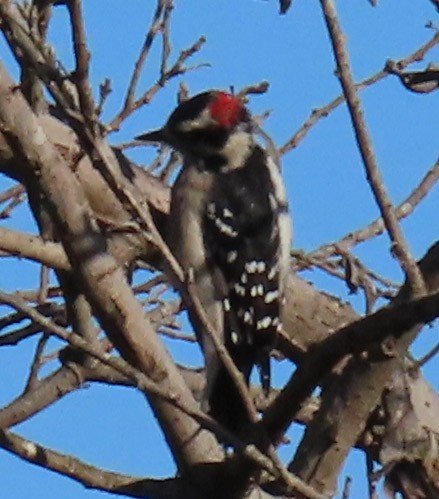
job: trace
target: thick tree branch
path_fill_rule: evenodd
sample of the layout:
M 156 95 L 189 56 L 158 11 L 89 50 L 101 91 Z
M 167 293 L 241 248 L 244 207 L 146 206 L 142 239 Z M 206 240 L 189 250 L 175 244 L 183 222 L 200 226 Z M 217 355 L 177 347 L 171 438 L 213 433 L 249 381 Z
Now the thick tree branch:
M 53 209 L 53 217 L 62 229 L 63 243 L 70 260 L 74 262 L 81 285 L 103 327 L 120 350 L 123 356 L 150 376 L 156 383 L 167 391 L 171 389 L 196 410 L 196 403 L 169 355 L 148 322 L 141 306 L 134 296 L 121 270 L 113 259 L 106 251 L 105 239 L 100 235 L 91 217 L 88 203 L 73 174 L 57 151 L 49 142 L 33 113 L 17 91 L 13 92 L 14 85 L 0 64 L 0 120 L 7 135 L 10 145 L 32 171 L 39 174 L 41 188 Z M 222 453 L 211 434 L 200 430 L 199 425 L 180 410 L 159 398 L 151 396 L 150 400 L 169 442 L 179 467 L 185 469 L 197 463 L 221 459 Z
M 43 330 L 54 335 L 102 362 L 133 381 L 135 386 L 151 396 L 157 397 L 182 411 L 197 422 L 219 434 L 222 439 L 232 444 L 240 453 L 245 460 L 252 464 L 252 468 L 261 468 L 284 482 L 287 488 L 300 493 L 310 499 L 320 499 L 320 495 L 315 493 L 313 489 L 291 474 L 280 469 L 275 461 L 261 453 L 254 445 L 244 443 L 223 429 L 213 420 L 198 409 L 194 409 L 183 399 L 175 396 L 175 390 L 166 391 L 127 363 L 120 359 L 106 354 L 99 348 L 73 333 L 68 333 L 63 329 L 56 325 L 27 305 L 19 298 L 0 291 L 0 303 L 7 304 L 14 307 L 28 315 L 34 322 L 39 323 Z M 234 493 L 243 486 L 247 489 L 246 479 L 244 483 L 229 483 L 228 486 Z M 23 398 L 20 403 L 16 402 L 10 411 L 13 415 L 17 413 L 17 406 L 23 404 Z M 200 462 L 197 467 L 204 466 L 207 462 Z M 211 484 L 207 482 L 204 487 L 210 488 Z M 218 472 L 223 473 L 222 468 L 218 466 Z M 229 463 L 225 462 L 223 467 L 227 468 Z M 80 377 L 77 370 L 73 369 L 76 375 Z M 33 407 L 30 412 L 36 413 Z M 218 465 L 222 461 L 217 460 Z M 212 480 L 213 475 L 209 475 Z
M 290 424 L 302 403 L 330 370 L 345 356 L 351 354 L 359 354 L 370 347 L 373 343 L 378 343 L 389 337 L 399 338 L 407 331 L 420 324 L 427 324 L 439 316 L 439 292 L 424 297 L 413 299 L 384 308 L 375 313 L 344 327 L 309 350 L 307 360 L 300 365 L 287 384 L 264 415 L 262 423 L 276 441 L 280 437 Z
M 0 227 L 0 249 L 11 254 L 11 256 L 15 256 L 21 258 L 27 258 L 36 262 L 41 263 L 49 267 L 61 270 L 70 270 L 70 265 L 68 259 L 61 244 L 48 241 L 44 241 L 41 237 L 27 234 L 11 229 Z
M 167 499 L 188 498 L 188 488 L 183 485 L 179 479 L 157 480 L 131 476 L 108 471 L 95 467 L 76 458 L 42 446 L 24 438 L 8 430 L 0 430 L 0 447 L 27 461 L 73 479 L 88 488 L 100 490 L 119 495 L 124 495 L 129 497 L 142 498 L 150 497 L 156 499 Z
M 394 372 L 399 369 L 410 345 L 423 328 L 421 324 L 406 330 L 394 344 L 386 346 L 392 350 L 387 356 L 384 352 L 385 347 L 376 345 L 366 356 L 350 358 L 340 372 L 335 372 L 325 384 L 322 394 L 322 404 L 312 423 L 308 427 L 304 438 L 299 446 L 295 457 L 289 469 L 296 473 L 322 493 L 331 493 L 335 490 L 337 478 L 349 451 L 358 441 L 365 428 L 370 415 L 380 401 L 384 390 L 388 385 Z M 439 291 L 439 243 L 436 243 L 419 263 L 428 290 L 431 294 Z M 407 299 L 410 287 L 406 284 L 394 301 L 397 303 Z

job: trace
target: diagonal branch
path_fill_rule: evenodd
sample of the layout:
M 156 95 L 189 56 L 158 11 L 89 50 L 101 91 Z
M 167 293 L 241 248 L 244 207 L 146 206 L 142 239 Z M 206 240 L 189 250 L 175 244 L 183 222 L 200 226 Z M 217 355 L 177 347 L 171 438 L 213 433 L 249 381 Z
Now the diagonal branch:
M 131 101 L 130 106 L 122 109 L 105 128 L 109 131 L 113 131 L 118 130 L 125 119 L 141 107 L 146 104 L 150 103 L 155 96 L 166 84 L 170 80 L 187 72 L 198 68 L 204 65 L 186 66 L 183 64 L 196 53 L 200 51 L 206 40 L 204 36 L 201 36 L 193 45 L 182 51 L 174 64 L 162 74 L 161 74 L 156 82 L 137 99 Z
M 374 343 L 378 343 L 389 337 L 399 338 L 406 331 L 420 324 L 427 324 L 439 316 L 439 291 L 423 297 L 415 298 L 382 309 L 347 326 L 341 328 L 318 344 L 309 349 L 308 358 L 297 369 L 285 387 L 264 414 L 262 422 L 273 439 L 277 441 L 293 420 L 301 405 L 332 367 L 344 357 L 349 354 L 359 354 Z
M 322 118 L 327 117 L 329 113 L 345 102 L 345 95 L 340 95 L 324 106 L 320 108 L 313 110 L 308 118 L 296 132 L 279 150 L 280 155 L 285 154 L 298 146 L 313 126 Z M 439 44 L 439 31 L 435 31 L 435 33 L 431 39 L 405 58 L 395 62 L 398 68 L 402 69 L 415 62 L 421 61 L 430 50 Z M 362 90 L 389 76 L 391 74 L 386 68 L 381 70 L 359 83 L 355 85 L 357 90 Z
M 80 107 L 82 114 L 89 125 L 93 124 L 96 117 L 94 100 L 92 95 L 92 91 L 89 79 L 89 70 L 90 52 L 88 48 L 82 10 L 82 4 L 81 0 L 68 0 L 67 6 L 70 17 L 76 63 L 76 67 L 74 73 L 74 79 L 78 93 Z
M 179 497 L 188 497 L 187 492 L 179 485 L 180 479 L 157 480 L 121 474 L 104 470 L 86 463 L 75 457 L 47 448 L 7 430 L 1 429 L 0 434 L 0 447 L 27 461 L 73 479 L 82 484 L 87 488 L 96 489 L 119 495 L 141 498 L 150 497 L 161 499 L 175 499 Z
M 162 22 L 162 16 L 166 0 L 158 0 L 157 4 L 150 27 L 146 36 L 141 50 L 135 65 L 128 87 L 123 108 L 120 114 L 123 114 L 132 107 L 135 100 L 135 95 L 138 83 L 143 69 L 147 59 L 154 40 L 160 30 Z
M 86 487 L 128 497 L 158 499 L 192 499 L 199 496 L 200 491 L 195 492 L 193 482 L 182 477 L 163 479 L 156 479 L 126 475 L 105 470 L 91 465 L 73 456 L 67 455 L 46 447 L 24 438 L 8 430 L 0 429 L 0 447 L 27 461 L 73 479 Z M 317 493 L 310 487 L 296 479 L 296 481 L 290 480 L 289 493 L 294 494 L 300 493 L 300 497 L 311 499 L 324 499 L 321 495 Z M 273 497 L 257 489 L 254 494 L 248 495 L 249 499 Z M 214 493 L 219 493 L 217 488 Z
M 394 253 L 403 268 L 414 291 L 421 294 L 426 291 L 422 276 L 411 254 L 409 247 L 395 213 L 394 207 L 385 187 L 374 152 L 370 135 L 366 124 L 362 107 L 354 83 L 350 66 L 349 57 L 345 47 L 345 38 L 338 20 L 334 3 L 330 0 L 320 0 L 337 65 L 337 71 L 348 106 L 358 146 L 362 157 L 368 180 L 393 246 Z
M 316 258 L 322 260 L 330 257 L 337 253 L 340 248 L 346 251 L 350 250 L 355 245 L 364 242 L 383 233 L 385 228 L 382 218 L 378 218 L 365 227 L 355 231 L 351 232 L 336 242 L 324 245 L 308 253 L 306 257 L 311 259 Z M 425 175 L 420 182 L 404 201 L 401 202 L 395 209 L 395 213 L 398 219 L 404 218 L 411 214 L 419 204 L 435 186 L 439 179 L 439 158 L 431 169 Z
M 27 258 L 36 262 L 41 263 L 49 267 L 61 270 L 66 270 L 70 269 L 70 265 L 66 255 L 61 244 L 49 241 L 45 241 L 40 237 L 27 234 L 11 229 L 0 227 L 0 249 L 13 255 L 22 258 Z
M 47 139 L 35 116 L 19 92 L 13 92 L 14 84 L 0 63 L 0 119 L 8 131 L 7 137 L 15 153 L 24 160 L 24 166 L 39 174 L 39 184 L 52 210 L 54 221 L 58 224 L 65 248 L 70 260 L 74 262 L 77 270 L 76 277 L 102 326 L 125 358 L 167 391 L 171 387 L 175 394 L 196 411 L 197 404 L 169 354 L 151 326 L 140 303 L 136 299 L 120 267 L 107 251 L 105 238 L 100 234 L 93 219 L 89 205 L 73 173 L 58 152 Z M 160 422 L 178 465 L 182 469 L 197 463 L 221 459 L 223 454 L 211 433 L 201 430 L 199 424 L 179 409 L 154 395 L 149 400 Z
M 410 346 L 423 329 L 423 324 L 419 324 L 403 332 L 397 340 L 388 339 L 380 344 L 376 343 L 363 355 L 351 356 L 325 380 L 321 396 L 321 407 L 315 415 L 295 453 L 294 459 L 289 468 L 322 493 L 331 493 L 336 487 L 337 479 L 347 456 L 351 449 L 360 439 L 371 415 L 379 404 L 392 378 L 400 368 Z M 435 243 L 418 263 L 430 294 L 439 291 L 439 243 Z M 404 285 L 394 301 L 396 302 L 406 299 L 409 292 L 408 286 Z M 330 439 L 325 437 L 331 435 Z
M 319 495 L 314 492 L 312 488 L 303 483 L 299 479 L 279 468 L 278 464 L 258 450 L 254 445 L 244 443 L 222 428 L 213 419 L 206 415 L 198 408 L 194 409 L 183 399 L 176 396 L 174 390 L 166 391 L 153 381 L 121 359 L 103 353 L 101 349 L 90 343 L 74 333 L 69 333 L 27 305 L 24 301 L 17 297 L 0 291 L 0 303 L 7 304 L 14 307 L 28 315 L 32 320 L 40 325 L 43 330 L 69 343 L 74 347 L 80 349 L 124 376 L 142 391 L 158 397 L 179 409 L 199 423 L 218 434 L 224 440 L 231 443 L 252 465 L 265 470 L 276 478 L 286 480 L 286 486 L 292 490 L 300 492 L 311 499 L 320 499 Z M 82 372 L 82 366 L 78 366 L 77 372 L 73 371 L 78 379 L 78 372 Z M 17 424 L 17 420 L 9 421 L 8 424 Z M 0 410 L 0 422 L 3 414 Z M 14 411 L 8 411 L 13 413 L 8 417 L 14 416 Z M 7 416 L 3 416 L 3 425 Z M 69 387 L 74 390 L 75 385 Z

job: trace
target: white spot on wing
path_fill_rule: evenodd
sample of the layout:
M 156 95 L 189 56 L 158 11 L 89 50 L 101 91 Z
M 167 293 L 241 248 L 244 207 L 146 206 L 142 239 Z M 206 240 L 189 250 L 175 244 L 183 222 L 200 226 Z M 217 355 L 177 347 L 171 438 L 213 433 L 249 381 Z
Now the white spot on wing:
M 234 286 L 234 289 L 237 295 L 240 296 L 245 296 L 245 288 L 239 284 L 237 282 Z
M 277 290 L 274 290 L 267 292 L 264 298 L 264 302 L 267 304 L 271 303 L 276 300 L 279 296 L 279 291 Z
M 233 263 L 237 258 L 237 251 L 229 251 L 227 254 L 226 259 L 227 263 Z
M 213 219 L 215 216 L 216 210 L 215 205 L 212 201 L 211 203 L 209 203 L 207 207 L 207 211 L 209 218 Z
M 228 208 L 224 208 L 223 210 L 223 214 L 224 218 L 233 218 L 233 214 Z
M 257 321 L 256 328 L 257 330 L 266 329 L 272 324 L 272 318 L 268 316 L 265 317 Z
M 262 296 L 264 295 L 264 288 L 262 284 L 257 284 L 259 285 L 255 285 L 250 288 L 250 293 L 251 297 Z
M 252 324 L 253 323 L 253 319 L 252 314 L 248 311 L 247 310 L 244 314 L 244 319 L 243 317 L 244 323 L 248 324 Z
M 272 280 L 276 277 L 278 270 L 278 266 L 276 265 L 274 265 L 270 270 L 267 276 L 268 280 Z
M 213 220 L 215 220 L 215 224 L 221 233 L 229 237 L 235 238 L 238 234 L 231 226 L 225 223 L 218 217 L 217 217 Z
M 266 267 L 266 263 L 263 261 L 259 261 L 257 265 L 257 270 L 260 274 L 261 273 L 265 272 Z
M 256 271 L 257 265 L 257 261 L 253 260 L 254 261 L 247 262 L 245 265 L 245 270 L 250 274 L 255 273 Z
M 228 312 L 232 309 L 231 308 L 229 299 L 225 298 L 223 301 L 224 310 Z
M 253 273 L 261 273 L 265 272 L 266 268 L 266 263 L 263 261 L 252 260 L 252 261 L 246 263 L 245 265 L 245 269 L 248 273 L 252 274 Z

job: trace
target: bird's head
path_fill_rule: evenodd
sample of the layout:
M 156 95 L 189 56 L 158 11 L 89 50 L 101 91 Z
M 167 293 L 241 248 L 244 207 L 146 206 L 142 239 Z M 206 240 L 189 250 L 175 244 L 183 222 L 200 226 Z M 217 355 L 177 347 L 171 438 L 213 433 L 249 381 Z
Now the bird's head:
M 137 140 L 152 142 L 158 142 L 168 144 L 186 156 L 197 159 L 224 158 L 224 162 L 229 160 L 230 139 L 234 143 L 239 136 L 240 147 L 246 147 L 251 138 L 251 120 L 250 115 L 241 98 L 226 92 L 215 90 L 201 93 L 183 102 L 173 111 L 164 127 L 138 136 Z

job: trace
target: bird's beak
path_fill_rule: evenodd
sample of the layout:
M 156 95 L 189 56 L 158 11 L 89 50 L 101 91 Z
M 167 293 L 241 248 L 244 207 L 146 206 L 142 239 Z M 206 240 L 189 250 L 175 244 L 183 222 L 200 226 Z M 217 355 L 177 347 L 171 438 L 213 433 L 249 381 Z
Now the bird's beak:
M 168 143 L 167 136 L 167 134 L 164 128 L 160 129 L 154 130 L 153 131 L 142 134 L 135 137 L 135 140 L 137 140 L 145 142 L 153 142 Z

